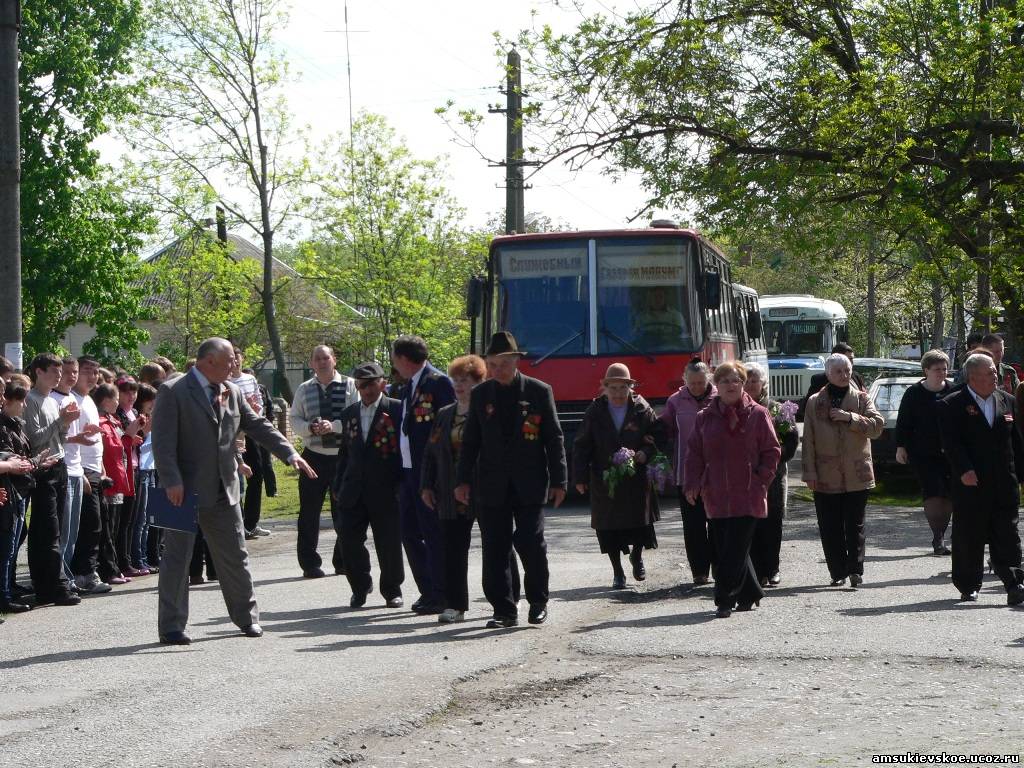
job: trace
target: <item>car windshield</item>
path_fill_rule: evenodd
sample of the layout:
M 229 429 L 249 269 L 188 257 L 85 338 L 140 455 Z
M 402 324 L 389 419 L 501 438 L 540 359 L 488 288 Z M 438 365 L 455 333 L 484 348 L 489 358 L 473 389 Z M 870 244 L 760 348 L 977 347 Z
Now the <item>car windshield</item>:
M 693 289 L 694 259 L 691 253 L 692 240 L 686 239 L 637 237 L 597 240 L 598 279 L 597 283 L 598 353 L 642 353 L 695 350 L 700 336 L 700 318 Z
M 588 246 L 586 240 L 561 240 L 556 242 L 523 243 L 502 247 L 496 260 L 500 283 L 500 327 L 511 331 L 520 347 L 528 352 L 532 358 L 551 354 L 578 355 L 587 352 L 587 323 L 589 311 L 588 284 Z
M 884 412 L 898 411 L 899 406 L 904 394 L 913 384 L 911 383 L 883 383 L 878 386 L 874 399 L 875 405 L 878 410 Z

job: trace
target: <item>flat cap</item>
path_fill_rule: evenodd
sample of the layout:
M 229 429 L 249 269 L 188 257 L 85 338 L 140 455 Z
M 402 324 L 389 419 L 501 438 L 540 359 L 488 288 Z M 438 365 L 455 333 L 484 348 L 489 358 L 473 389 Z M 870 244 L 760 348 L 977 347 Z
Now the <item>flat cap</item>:
M 357 380 L 369 380 L 383 378 L 385 377 L 385 373 L 382 367 L 375 362 L 370 361 L 362 363 L 353 370 L 353 378 Z

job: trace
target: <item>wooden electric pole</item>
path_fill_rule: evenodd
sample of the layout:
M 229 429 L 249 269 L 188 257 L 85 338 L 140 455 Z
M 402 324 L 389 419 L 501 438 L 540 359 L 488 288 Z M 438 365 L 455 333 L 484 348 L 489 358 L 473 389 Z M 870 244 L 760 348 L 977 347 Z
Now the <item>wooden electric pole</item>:
M 525 222 L 524 190 L 529 186 L 525 184 L 523 168 L 529 166 L 539 166 L 540 162 L 524 160 L 521 72 L 521 63 L 519 53 L 513 48 L 508 52 L 507 59 L 506 86 L 504 92 L 506 96 L 506 105 L 505 109 L 494 107 L 488 110 L 492 113 L 504 113 L 506 117 L 507 140 L 506 145 L 506 156 L 505 161 L 495 164 L 506 168 L 506 234 L 525 233 Z
M 22 365 L 21 263 L 20 242 L 20 144 L 19 121 L 19 62 L 18 41 L 21 17 L 20 0 L 0 0 L 0 345 L 0 351 L 20 369 Z

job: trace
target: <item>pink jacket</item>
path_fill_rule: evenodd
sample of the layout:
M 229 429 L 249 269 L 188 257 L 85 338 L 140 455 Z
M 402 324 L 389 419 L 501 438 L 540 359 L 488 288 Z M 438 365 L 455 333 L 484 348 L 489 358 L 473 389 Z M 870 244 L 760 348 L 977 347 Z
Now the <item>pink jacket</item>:
M 687 443 L 695 425 L 697 414 L 705 409 L 717 392 L 712 384 L 710 393 L 698 401 L 685 386 L 669 397 L 664 410 L 660 417 L 668 425 L 668 436 L 674 440 L 674 451 L 673 462 L 676 484 L 685 487 L 684 478 L 685 459 L 687 451 Z
M 685 464 L 685 492 L 697 492 L 702 497 L 706 514 L 709 519 L 740 517 L 766 518 L 767 514 L 767 492 L 776 472 L 781 450 L 769 412 L 744 393 L 739 413 L 739 426 L 735 433 L 729 432 L 727 419 L 717 396 L 698 414 L 695 426 L 688 442 Z

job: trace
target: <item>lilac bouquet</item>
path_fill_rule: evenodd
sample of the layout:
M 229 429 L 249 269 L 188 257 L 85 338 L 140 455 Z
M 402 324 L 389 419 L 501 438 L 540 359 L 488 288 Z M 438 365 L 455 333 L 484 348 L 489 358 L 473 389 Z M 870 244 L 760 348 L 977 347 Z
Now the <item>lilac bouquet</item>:
M 649 460 L 647 467 L 647 476 L 653 487 L 660 492 L 664 492 L 666 488 L 673 484 L 673 473 L 669 459 L 663 452 L 657 451 L 653 457 Z
M 623 447 L 615 452 L 612 457 L 612 465 L 604 471 L 603 478 L 608 489 L 609 497 L 614 498 L 617 484 L 627 477 L 635 476 L 637 470 L 634 458 L 635 454 L 634 450 Z
M 781 441 L 783 437 L 791 431 L 796 429 L 796 415 L 799 409 L 798 404 L 792 401 L 786 401 L 782 403 L 773 402 L 769 409 L 776 432 L 777 437 Z

